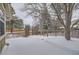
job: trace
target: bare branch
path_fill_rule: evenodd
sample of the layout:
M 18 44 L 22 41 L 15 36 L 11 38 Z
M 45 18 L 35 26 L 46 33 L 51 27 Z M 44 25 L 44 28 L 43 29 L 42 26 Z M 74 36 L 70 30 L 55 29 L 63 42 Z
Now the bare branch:
M 72 24 L 71 28 L 73 28 L 74 24 L 75 26 L 79 21 L 79 19 L 77 20 Z
M 63 26 L 65 27 L 64 21 L 63 20 L 60 14 L 53 3 L 50 5 L 52 5 L 52 9 L 53 7 L 57 15 L 58 19 Z

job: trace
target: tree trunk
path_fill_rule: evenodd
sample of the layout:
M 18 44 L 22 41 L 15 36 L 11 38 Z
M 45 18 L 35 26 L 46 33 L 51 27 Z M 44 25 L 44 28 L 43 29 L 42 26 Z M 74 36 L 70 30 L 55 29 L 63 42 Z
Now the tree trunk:
M 47 38 L 48 36 L 48 28 L 47 30 Z
M 70 28 L 72 15 L 72 12 L 70 8 L 70 4 L 66 4 L 67 7 L 64 8 L 66 8 L 65 11 L 65 22 L 66 20 L 65 27 L 65 37 L 68 41 L 69 40 L 71 39 L 70 34 Z
M 13 33 L 13 24 L 11 28 L 11 33 Z
M 10 23 L 11 27 L 11 33 L 13 33 L 13 20 L 11 20 L 11 25 Z
M 70 40 L 71 36 L 70 38 L 70 30 L 71 20 L 71 16 L 70 12 L 66 12 L 65 15 L 66 24 L 65 27 L 65 38 L 68 40 Z
M 69 28 L 65 28 L 65 38 L 68 40 L 70 40 L 70 28 L 68 27 Z

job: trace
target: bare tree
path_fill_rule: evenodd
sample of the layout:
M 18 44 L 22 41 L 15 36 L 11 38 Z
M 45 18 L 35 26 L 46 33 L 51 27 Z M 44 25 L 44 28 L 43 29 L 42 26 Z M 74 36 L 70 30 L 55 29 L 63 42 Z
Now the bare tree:
M 32 4 L 34 3 L 30 4 L 25 4 L 26 8 L 25 12 L 26 10 L 29 16 L 30 14 L 35 20 L 35 18 L 39 19 L 40 23 L 39 26 L 40 28 L 39 27 L 41 34 L 43 34 L 44 26 L 44 25 L 48 27 L 49 25 L 49 15 L 50 17 L 48 10 L 47 5 L 48 4 L 44 3 Z M 46 29 L 47 31 L 47 37 L 48 35 L 48 28 Z M 27 8 L 27 6 L 28 6 L 28 7 Z M 29 10 L 29 11 L 28 12 L 28 10 Z
M 73 13 L 73 11 L 75 7 L 76 4 L 74 3 L 61 3 L 63 4 L 59 3 L 52 3 L 51 6 L 57 15 L 58 19 L 63 26 L 64 26 L 65 30 L 65 38 L 68 40 L 70 40 L 70 35 L 71 25 L 71 21 Z M 75 24 L 74 22 L 73 26 Z M 62 16 L 63 14 L 63 18 Z

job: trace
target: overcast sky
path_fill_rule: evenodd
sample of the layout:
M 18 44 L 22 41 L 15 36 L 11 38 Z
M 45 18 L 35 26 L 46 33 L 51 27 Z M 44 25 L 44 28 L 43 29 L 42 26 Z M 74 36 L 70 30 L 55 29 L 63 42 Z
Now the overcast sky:
M 25 8 L 24 7 L 24 4 L 22 3 L 12 3 L 12 6 L 15 11 L 17 17 L 21 18 L 23 20 L 24 24 L 28 24 L 32 25 L 33 23 L 33 18 L 32 20 L 31 16 L 26 17 L 26 12 L 21 11 L 21 9 Z M 73 18 L 79 18 L 79 10 L 78 10 L 74 12 Z
M 26 12 L 21 11 L 22 8 L 24 8 L 24 4 L 22 3 L 12 3 L 12 6 L 15 11 L 16 14 L 15 14 L 17 17 L 22 19 L 25 25 L 26 24 L 30 24 L 32 27 L 33 20 L 31 16 L 26 17 Z

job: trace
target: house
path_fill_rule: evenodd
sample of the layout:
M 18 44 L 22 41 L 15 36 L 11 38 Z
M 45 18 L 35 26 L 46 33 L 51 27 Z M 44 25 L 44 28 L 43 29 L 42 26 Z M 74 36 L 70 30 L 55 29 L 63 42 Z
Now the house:
M 1 53 L 3 46 L 4 48 L 5 42 L 5 23 L 3 14 L 1 10 L 0 11 L 0 51 Z

